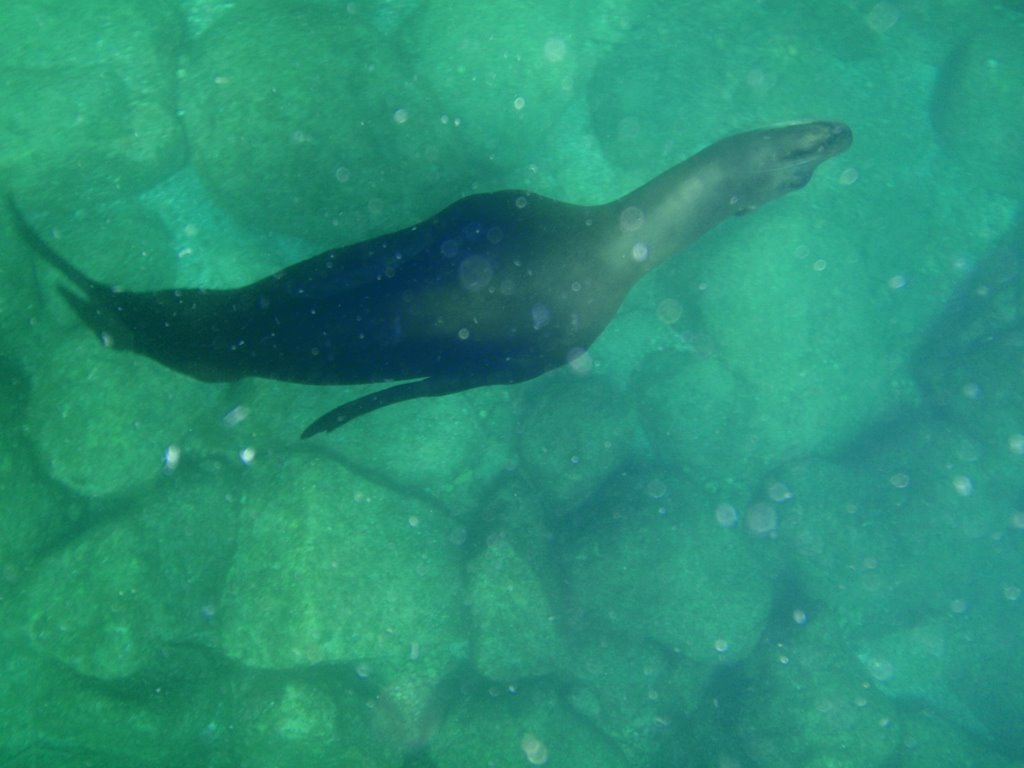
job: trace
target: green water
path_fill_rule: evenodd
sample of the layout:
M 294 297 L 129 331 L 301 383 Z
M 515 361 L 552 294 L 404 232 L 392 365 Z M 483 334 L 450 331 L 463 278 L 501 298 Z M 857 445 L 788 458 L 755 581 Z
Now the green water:
M 411 225 L 466 194 L 521 187 L 577 204 L 614 199 L 723 136 L 788 120 L 841 119 L 854 129 L 853 148 L 822 166 L 806 188 L 718 228 L 640 282 L 583 362 L 525 383 L 394 405 L 307 442 L 297 436 L 311 420 L 369 387 L 313 387 L 258 380 L 209 385 L 99 344 L 59 296 L 60 279 L 17 235 L 6 210 L 0 226 L 0 766 L 464 767 L 545 765 L 740 768 L 1024 766 L 1024 225 L 1024 9 L 1016 2 L 522 2 L 262 3 L 7 0 L 0 16 L 0 184 L 49 243 L 93 278 L 128 289 L 240 286 L 317 252 Z

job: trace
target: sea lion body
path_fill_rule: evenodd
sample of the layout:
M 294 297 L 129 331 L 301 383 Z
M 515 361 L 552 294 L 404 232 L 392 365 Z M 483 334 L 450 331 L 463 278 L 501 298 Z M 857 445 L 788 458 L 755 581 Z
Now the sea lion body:
M 85 295 L 61 289 L 80 317 L 111 346 L 131 350 L 204 381 L 227 381 L 253 376 L 320 385 L 405 381 L 334 409 L 308 427 L 302 437 L 331 430 L 370 410 L 413 397 L 439 395 L 485 385 L 525 381 L 564 364 L 598 338 L 637 279 L 728 216 L 744 212 L 806 184 L 818 164 L 850 146 L 850 129 L 839 123 L 805 123 L 740 134 L 720 141 L 619 200 L 600 206 L 578 206 L 515 190 L 466 197 L 414 227 L 320 254 L 239 289 L 177 289 L 149 292 L 116 291 L 90 279 L 61 257 L 19 218 L 23 235 Z

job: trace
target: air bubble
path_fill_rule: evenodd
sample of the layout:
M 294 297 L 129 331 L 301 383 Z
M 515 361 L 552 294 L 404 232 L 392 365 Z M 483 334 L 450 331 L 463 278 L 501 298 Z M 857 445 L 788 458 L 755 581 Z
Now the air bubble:
M 557 63 L 563 61 L 567 52 L 567 46 L 564 40 L 560 38 L 549 38 L 544 45 L 544 55 L 547 60 L 552 63 Z
M 775 531 L 777 526 L 777 514 L 775 509 L 772 505 L 765 503 L 756 503 L 747 511 L 746 518 L 746 524 L 748 529 L 753 533 L 759 536 L 769 535 Z
M 474 254 L 467 257 L 459 264 L 459 277 L 461 285 L 466 289 L 475 292 L 479 291 L 490 285 L 494 276 L 494 270 L 489 260 L 482 256 Z
M 839 183 L 844 186 L 850 186 L 857 182 L 859 178 L 859 171 L 853 167 L 847 168 L 840 173 L 839 178 Z
M 883 33 L 888 31 L 898 22 L 900 15 L 899 9 L 892 3 L 882 1 L 873 6 L 866 16 L 865 19 L 867 26 L 876 33 Z
M 665 483 L 659 479 L 656 478 L 649 481 L 646 488 L 647 493 L 650 497 L 655 499 L 662 498 L 667 492 L 667 487 Z
M 567 360 L 570 370 L 580 375 L 589 374 L 593 369 L 593 360 L 587 351 L 582 348 L 572 348 L 567 355 Z
M 537 737 L 530 733 L 525 733 L 521 740 L 521 747 L 528 761 L 532 765 L 543 765 L 548 761 L 549 755 L 548 749 L 544 743 Z
M 878 657 L 871 657 L 867 662 L 867 670 L 870 675 L 875 681 L 882 682 L 888 681 L 893 678 L 894 671 L 892 663 L 886 659 Z
M 904 473 L 894 473 L 889 479 L 890 484 L 894 487 L 899 489 L 903 489 L 909 486 L 910 480 L 908 475 Z
M 629 206 L 620 213 L 620 228 L 625 232 L 630 232 L 638 230 L 643 226 L 645 219 L 644 213 L 640 208 L 633 206 Z
M 533 329 L 539 330 L 549 324 L 551 317 L 550 309 L 545 304 L 535 304 L 531 309 L 531 314 Z
M 248 407 L 244 405 L 238 405 L 227 413 L 223 418 L 223 424 L 229 428 L 233 428 L 249 417 L 250 411 Z
M 656 314 L 659 320 L 666 325 L 670 325 L 675 323 L 682 317 L 682 306 L 680 302 L 674 299 L 665 299 L 658 303 L 656 310 Z
M 714 512 L 717 524 L 723 527 L 733 527 L 738 523 L 739 517 L 737 510 L 731 504 L 723 503 L 717 506 Z

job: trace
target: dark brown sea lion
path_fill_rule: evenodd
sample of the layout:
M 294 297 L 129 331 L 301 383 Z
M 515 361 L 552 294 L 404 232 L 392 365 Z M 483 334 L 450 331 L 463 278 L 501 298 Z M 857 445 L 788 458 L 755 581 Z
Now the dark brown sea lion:
M 88 277 L 64 259 L 17 215 L 21 234 L 81 292 L 60 289 L 77 314 L 109 345 L 141 354 L 203 381 L 232 381 L 248 375 L 316 385 L 401 381 L 328 412 L 305 429 L 302 438 L 334 429 L 360 415 L 392 403 L 419 397 L 442 395 L 481 386 L 522 382 L 560 366 L 595 342 L 636 280 L 727 217 L 743 213 L 807 184 L 819 164 L 845 150 L 853 141 L 850 129 L 839 122 L 810 122 L 751 131 L 723 139 L 618 200 L 599 206 L 575 206 L 525 191 L 504 191 L 465 197 L 424 222 L 400 231 L 323 253 L 238 290 L 176 289 L 147 292 L 117 291 Z

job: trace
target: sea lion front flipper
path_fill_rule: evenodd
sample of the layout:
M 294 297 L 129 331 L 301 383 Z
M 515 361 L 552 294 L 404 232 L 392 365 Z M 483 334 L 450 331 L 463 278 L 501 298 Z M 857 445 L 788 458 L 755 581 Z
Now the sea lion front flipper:
M 329 432 L 340 427 L 361 415 L 391 404 L 416 398 L 445 395 L 480 386 L 484 382 L 469 382 L 464 379 L 428 377 L 424 379 L 402 383 L 382 389 L 344 404 L 324 414 L 309 425 L 301 434 L 302 440 L 323 432 Z

